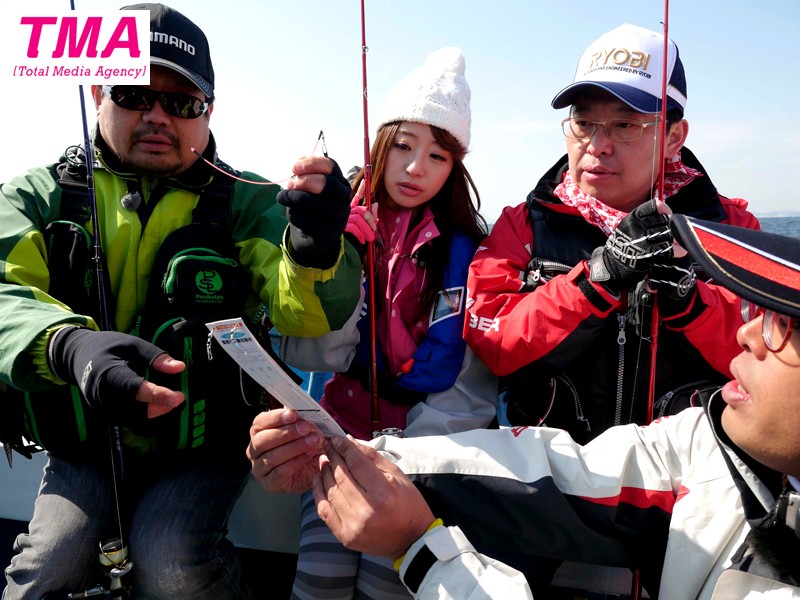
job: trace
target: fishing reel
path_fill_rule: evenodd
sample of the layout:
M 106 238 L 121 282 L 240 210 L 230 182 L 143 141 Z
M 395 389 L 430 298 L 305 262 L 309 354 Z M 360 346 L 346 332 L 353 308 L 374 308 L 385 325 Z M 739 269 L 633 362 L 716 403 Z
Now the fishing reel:
M 649 341 L 651 328 L 653 306 L 655 303 L 655 297 L 654 293 L 648 290 L 645 281 L 640 281 L 633 290 L 629 292 L 628 300 L 627 319 L 628 323 L 634 326 L 638 337 Z
M 131 587 L 123 584 L 122 577 L 131 571 L 133 563 L 128 557 L 128 548 L 122 542 L 121 538 L 113 538 L 99 544 L 99 561 L 105 575 L 109 580 L 107 587 L 100 585 L 78 592 L 60 592 L 44 595 L 41 600 L 68 600 L 90 598 L 98 600 L 114 599 L 131 600 L 133 596 Z
M 395 427 L 391 427 L 389 428 L 385 428 L 381 430 L 377 430 L 372 432 L 372 439 L 383 436 L 388 436 L 401 438 L 405 437 L 403 430 Z
M 123 587 L 122 577 L 131 571 L 133 567 L 133 562 L 129 559 L 127 546 L 125 546 L 120 538 L 114 538 L 100 544 L 100 553 L 98 556 L 100 563 L 105 573 L 110 579 L 109 590 L 112 598 L 130 598 L 130 588 Z

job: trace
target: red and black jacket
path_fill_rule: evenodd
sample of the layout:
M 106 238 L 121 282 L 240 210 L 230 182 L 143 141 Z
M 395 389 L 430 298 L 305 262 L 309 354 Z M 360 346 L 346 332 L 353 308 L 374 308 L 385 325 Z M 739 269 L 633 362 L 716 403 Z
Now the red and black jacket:
M 514 424 L 543 424 L 568 430 L 578 442 L 586 442 L 613 424 L 644 421 L 647 408 L 650 362 L 650 303 L 634 290 L 617 298 L 589 280 L 587 261 L 593 249 L 605 243 L 604 232 L 586 222 L 576 210 L 561 203 L 553 194 L 567 167 L 566 155 L 542 177 L 523 205 L 505 209 L 491 233 L 478 250 L 470 268 L 466 341 L 495 374 L 502 377 L 508 390 L 509 420 Z M 661 309 L 655 384 L 656 411 L 670 412 L 674 399 L 683 397 L 682 391 L 726 381 L 730 359 L 739 351 L 734 334 L 741 323 L 738 299 L 726 290 L 702 282 L 700 277 L 691 303 L 676 315 Z M 721 197 L 708 176 L 698 177 L 666 201 L 675 213 L 758 229 L 758 220 L 746 210 L 746 201 Z M 685 165 L 706 173 L 693 154 L 684 148 L 681 156 Z

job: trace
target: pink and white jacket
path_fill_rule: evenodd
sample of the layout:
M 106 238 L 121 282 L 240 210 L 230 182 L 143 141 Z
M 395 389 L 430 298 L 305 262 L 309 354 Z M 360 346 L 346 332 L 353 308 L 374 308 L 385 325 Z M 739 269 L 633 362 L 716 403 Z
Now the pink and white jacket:
M 408 210 L 394 210 L 381 205 L 378 222 L 378 240 L 375 244 L 376 271 L 377 335 L 380 377 L 378 382 L 381 428 L 399 428 L 409 436 L 449 433 L 488 425 L 495 416 L 498 392 L 496 379 L 467 347 L 462 338 L 468 266 L 474 252 L 474 244 L 465 236 L 455 233 L 448 261 L 445 290 L 440 291 L 431 311 L 420 316 L 420 295 L 429 285 L 424 251 L 440 234 L 429 206 L 425 208 L 420 220 L 412 226 L 412 213 Z M 371 439 L 371 400 L 366 377 L 369 354 L 367 306 L 363 302 L 343 328 L 320 338 L 288 338 L 282 345 L 283 358 L 295 367 L 311 371 L 332 371 L 337 374 L 326 384 L 321 404 L 346 431 L 361 439 Z M 396 396 L 390 402 L 388 389 Z

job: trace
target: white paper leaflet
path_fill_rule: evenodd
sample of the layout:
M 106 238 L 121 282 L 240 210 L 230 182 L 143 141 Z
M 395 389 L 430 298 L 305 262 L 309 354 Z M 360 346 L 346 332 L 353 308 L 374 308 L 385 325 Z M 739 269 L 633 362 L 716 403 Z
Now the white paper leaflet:
M 345 436 L 344 432 L 329 414 L 311 397 L 296 384 L 264 349 L 249 330 L 241 318 L 234 318 L 205 324 L 221 346 L 239 365 L 246 372 L 284 406 L 295 410 L 303 418 L 315 424 L 327 436 L 338 435 Z

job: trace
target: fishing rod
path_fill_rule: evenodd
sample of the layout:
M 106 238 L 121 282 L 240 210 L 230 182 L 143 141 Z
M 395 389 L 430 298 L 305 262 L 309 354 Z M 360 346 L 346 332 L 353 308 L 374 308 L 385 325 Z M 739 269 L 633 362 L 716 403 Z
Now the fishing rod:
M 657 181 L 657 200 L 665 203 L 665 155 L 667 115 L 667 77 L 669 38 L 669 0 L 664 0 L 662 67 L 661 96 L 659 131 L 659 156 L 658 161 L 659 169 Z M 646 424 L 652 422 L 654 414 L 655 384 L 656 370 L 656 360 L 658 344 L 659 316 L 658 305 L 655 298 L 657 292 L 652 290 L 653 301 L 651 329 L 651 355 L 648 392 L 647 415 Z
M 664 202 L 666 125 L 667 107 L 667 77 L 669 38 L 669 0 L 664 0 L 662 68 L 660 119 L 658 130 L 659 148 L 657 187 L 656 193 L 658 201 Z M 656 290 L 652 290 L 652 306 L 650 336 L 651 341 L 650 350 L 650 362 L 646 424 L 652 423 L 654 413 L 656 368 L 659 328 L 659 314 Z M 631 600 L 640 600 L 642 592 L 641 573 L 637 567 L 633 572 L 631 587 Z
M 61 595 L 48 595 L 43 598 L 50 600 L 89 598 L 132 598 L 131 589 L 123 585 L 122 577 L 133 569 L 133 563 L 128 556 L 128 549 L 124 542 L 120 496 L 124 477 L 124 463 L 120 429 L 118 424 L 109 422 L 110 461 L 112 472 L 114 498 L 118 522 L 118 537 L 99 542 L 99 560 L 106 574 L 110 579 L 108 588 L 97 586 L 87 590 Z M 97 281 L 100 321 L 101 330 L 110 330 L 110 323 L 105 285 L 105 261 L 101 244 L 100 227 L 95 193 L 93 173 L 93 165 L 94 155 L 87 122 L 83 85 L 79 84 L 79 91 L 83 126 L 85 161 L 87 173 L 87 188 L 93 234 L 93 256 L 94 268 Z M 71 2 L 73 11 L 75 2 Z
M 100 542 L 99 548 L 100 552 L 99 556 L 101 565 L 105 573 L 110 579 L 109 584 L 107 588 L 100 585 L 77 592 L 57 592 L 44 595 L 41 600 L 76 600 L 90 598 L 97 600 L 110 600 L 114 599 L 129 600 L 133 598 L 131 588 L 123 586 L 122 579 L 132 568 L 133 564 L 127 557 L 128 553 L 120 538 L 111 540 L 107 542 Z
M 99 561 L 110 580 L 108 589 L 101 586 L 67 595 L 66 598 L 75 598 L 96 597 L 128 599 L 132 597 L 131 588 L 124 586 L 121 578 L 133 568 L 133 563 L 129 558 L 129 551 L 124 541 L 120 495 L 124 478 L 124 466 L 121 436 L 119 425 L 109 421 L 110 462 L 112 473 L 113 489 L 117 520 L 118 537 L 99 541 Z M 102 248 L 101 233 L 94 183 L 94 152 L 88 125 L 83 85 L 78 85 L 84 141 L 84 149 L 87 178 L 87 190 L 93 235 L 93 257 L 94 269 L 97 282 L 100 328 L 105 331 L 111 330 L 108 303 L 108 296 L 106 288 L 105 261 Z M 70 9 L 76 11 L 74 0 L 70 0 Z
M 367 241 L 367 257 L 368 301 L 370 320 L 370 351 L 369 382 L 371 405 L 371 430 L 373 437 L 381 434 L 380 409 L 377 385 L 377 323 L 375 305 L 375 278 L 374 274 L 375 254 L 373 241 Z M 368 111 L 367 65 L 366 54 L 368 50 L 366 42 L 365 11 L 365 0 L 360 1 L 361 12 L 362 81 L 362 105 L 364 136 L 363 147 L 364 163 L 363 174 L 365 207 L 368 213 L 371 209 L 371 181 L 372 169 L 370 151 Z

